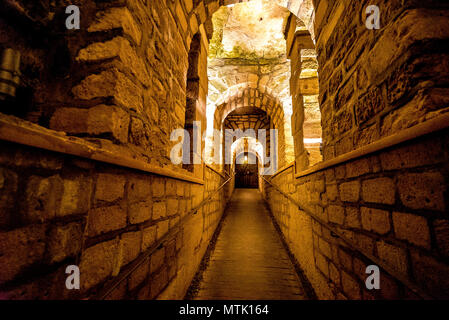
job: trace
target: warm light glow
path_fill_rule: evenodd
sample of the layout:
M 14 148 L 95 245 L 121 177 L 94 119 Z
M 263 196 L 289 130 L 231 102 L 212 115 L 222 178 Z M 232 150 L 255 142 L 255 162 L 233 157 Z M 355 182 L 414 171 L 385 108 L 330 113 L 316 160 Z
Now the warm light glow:
M 322 143 L 322 139 L 320 138 L 305 138 L 304 141 L 305 144 L 311 144 Z
M 259 0 L 254 3 L 255 7 L 254 5 L 254 8 L 255 11 L 253 12 L 257 15 L 261 15 L 262 11 L 263 13 L 264 8 L 262 0 Z
M 265 158 L 264 157 L 264 153 L 265 151 L 263 145 L 256 139 L 252 137 L 244 137 L 237 140 L 232 144 L 231 149 L 231 154 L 237 156 L 244 152 L 250 152 L 255 154 L 259 159 L 260 163 L 263 167 Z M 247 155 L 246 154 L 245 159 L 247 162 L 249 159 Z M 245 147 L 245 139 L 247 142 L 247 147 Z

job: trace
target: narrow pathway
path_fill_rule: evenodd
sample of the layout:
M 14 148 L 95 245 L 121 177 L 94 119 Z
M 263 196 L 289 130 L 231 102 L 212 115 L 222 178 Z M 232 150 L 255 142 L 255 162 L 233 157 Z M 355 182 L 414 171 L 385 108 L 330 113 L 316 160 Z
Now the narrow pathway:
M 214 249 L 211 254 L 208 266 L 204 271 L 202 281 L 199 285 L 199 292 L 194 299 L 201 300 L 279 300 L 292 300 L 305 299 L 305 294 L 300 282 L 299 278 L 275 228 L 258 190 L 254 189 L 236 189 L 228 207 L 228 211 Z

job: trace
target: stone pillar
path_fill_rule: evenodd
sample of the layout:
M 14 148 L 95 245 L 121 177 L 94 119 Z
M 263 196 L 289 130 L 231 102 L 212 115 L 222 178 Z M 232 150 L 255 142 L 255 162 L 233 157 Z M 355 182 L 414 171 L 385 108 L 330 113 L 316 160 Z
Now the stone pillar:
M 320 104 L 323 116 L 324 157 L 330 159 L 361 147 L 435 117 L 447 111 L 449 91 L 447 87 L 449 56 L 438 48 L 444 47 L 449 35 L 449 17 L 447 1 L 433 1 L 431 6 L 425 2 L 420 1 L 380 0 L 370 4 L 368 1 L 316 0 L 315 31 L 319 66 Z M 369 29 L 366 25 L 369 15 L 365 14 L 367 7 L 372 4 L 378 6 L 380 13 L 380 29 Z
M 287 50 L 288 56 L 291 61 L 291 66 L 292 70 L 290 84 L 293 107 L 292 127 L 295 149 L 295 157 L 298 169 L 301 170 L 305 169 L 310 165 L 321 161 L 320 147 L 319 143 L 310 144 L 304 145 L 304 139 L 317 139 L 318 142 L 321 137 L 321 116 L 317 99 L 318 92 L 318 84 L 316 55 L 314 49 L 315 47 L 310 34 L 302 23 L 298 21 L 294 15 L 291 15 L 286 26 L 285 34 L 287 41 Z

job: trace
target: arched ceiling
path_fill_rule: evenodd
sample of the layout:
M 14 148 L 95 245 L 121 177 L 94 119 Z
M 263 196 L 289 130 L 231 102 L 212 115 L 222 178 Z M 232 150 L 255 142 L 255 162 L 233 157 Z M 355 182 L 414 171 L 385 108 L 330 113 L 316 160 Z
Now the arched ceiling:
M 235 141 L 231 146 L 230 150 L 232 157 L 231 159 L 234 159 L 243 153 L 252 153 L 256 155 L 259 159 L 259 164 L 264 165 L 265 156 L 265 152 L 263 144 L 256 139 L 251 137 L 247 138 L 241 138 Z M 234 160 L 233 163 L 234 165 Z
M 249 129 L 253 129 L 257 132 L 262 129 L 266 130 L 270 130 L 270 120 L 266 113 L 262 110 L 254 107 L 243 108 L 237 109 L 229 114 L 226 118 L 224 122 L 224 129 L 240 130 L 245 131 Z
M 285 8 L 278 6 L 275 1 L 255 0 L 244 3 L 238 3 L 230 7 L 222 7 L 213 15 L 214 33 L 210 43 L 210 49 L 208 65 L 209 88 L 208 101 L 208 109 L 219 105 L 230 96 L 247 88 L 256 88 L 261 92 L 269 91 L 270 94 L 280 100 L 286 109 L 284 113 L 291 114 L 291 98 L 289 89 L 290 71 L 290 65 L 286 56 L 286 42 L 284 34 L 284 27 L 290 12 Z
M 213 16 L 214 34 L 210 42 L 210 57 L 217 58 L 245 58 L 249 60 L 260 59 L 276 59 L 283 56 L 286 51 L 286 44 L 283 33 L 284 25 L 286 20 L 290 13 L 287 9 L 280 7 L 271 1 L 254 0 L 250 2 L 228 6 L 221 7 Z
M 220 2 L 221 6 L 212 17 L 213 27 L 213 34 L 210 40 L 208 63 L 208 73 L 209 83 L 206 113 L 207 117 L 208 137 L 212 136 L 214 128 L 219 129 L 227 115 L 234 110 L 243 107 L 255 106 L 265 110 L 279 132 L 281 154 L 288 152 L 288 161 L 292 158 L 293 150 L 293 138 L 291 130 L 292 98 L 290 90 L 291 64 L 287 57 L 287 44 L 285 33 L 288 19 L 292 13 L 302 20 L 297 21 L 297 27 L 303 30 L 307 29 L 312 31 L 313 11 L 312 0 L 253 0 L 249 1 L 225 0 Z M 255 92 L 256 97 L 249 97 L 245 100 L 246 92 Z
M 216 107 L 214 115 L 214 125 L 216 129 L 220 129 L 221 125 L 228 115 L 241 108 L 253 107 L 265 112 L 270 118 L 276 128 L 283 131 L 284 127 L 285 116 L 282 104 L 279 100 L 267 93 L 263 93 L 256 89 L 245 89 L 245 90 L 227 98 L 225 102 Z
M 279 6 L 285 8 L 295 15 L 296 17 L 300 19 L 310 32 L 312 35 L 312 39 L 314 32 L 313 28 L 314 16 L 314 6 L 312 0 L 263 0 L 264 2 L 268 2 Z M 223 3 L 225 6 L 230 5 L 238 3 L 246 2 L 259 1 L 257 0 L 224 0 Z

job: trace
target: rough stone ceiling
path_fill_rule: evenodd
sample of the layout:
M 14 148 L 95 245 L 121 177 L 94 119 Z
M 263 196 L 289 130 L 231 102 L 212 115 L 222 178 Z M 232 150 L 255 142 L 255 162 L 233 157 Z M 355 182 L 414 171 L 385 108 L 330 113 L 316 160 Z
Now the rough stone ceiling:
M 212 130 L 214 123 L 214 115 L 218 106 L 226 102 L 231 98 L 241 95 L 246 88 L 258 89 L 260 94 L 268 94 L 282 103 L 283 108 L 285 136 L 292 140 L 291 127 L 292 101 L 289 88 L 290 70 L 290 64 L 286 56 L 286 41 L 284 35 L 284 29 L 287 18 L 290 14 L 287 8 L 279 6 L 275 1 L 265 0 L 254 0 L 223 7 L 213 15 L 214 32 L 210 45 L 208 66 L 209 88 L 207 108 L 208 129 Z M 213 135 L 210 130 L 208 136 Z
M 286 56 L 286 42 L 283 32 L 286 19 L 290 13 L 287 9 L 283 8 L 268 0 L 255 0 L 223 7 L 213 16 L 214 34 L 211 40 L 208 66 L 209 84 L 209 107 L 213 108 L 223 102 L 229 96 L 233 95 L 247 87 L 258 88 L 262 93 L 267 91 L 278 99 L 285 101 L 287 107 L 291 105 L 288 87 L 289 86 L 290 68 Z
M 211 45 L 211 57 L 224 58 L 237 58 L 241 57 L 252 58 L 267 58 L 269 59 L 281 57 L 286 51 L 286 43 L 284 38 L 283 29 L 285 19 L 290 14 L 288 10 L 277 5 L 271 1 L 263 0 L 255 0 L 250 2 L 223 7 L 214 15 L 214 35 Z
M 280 7 L 286 8 L 292 13 L 299 18 L 306 29 L 308 29 L 314 39 L 313 21 L 314 19 L 314 6 L 312 0 L 267 0 L 270 4 L 277 5 Z M 225 5 L 234 4 L 240 2 L 244 2 L 253 1 L 255 0 L 224 0 Z

